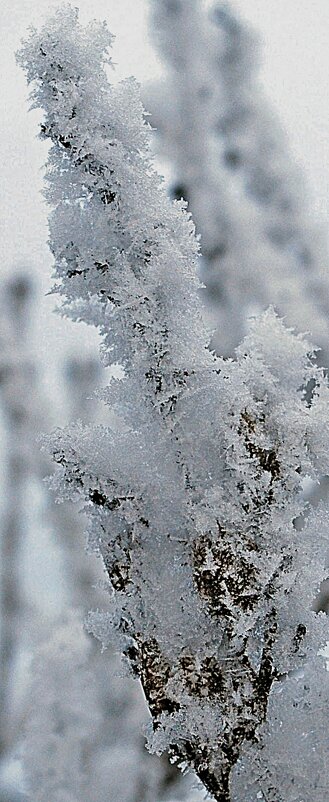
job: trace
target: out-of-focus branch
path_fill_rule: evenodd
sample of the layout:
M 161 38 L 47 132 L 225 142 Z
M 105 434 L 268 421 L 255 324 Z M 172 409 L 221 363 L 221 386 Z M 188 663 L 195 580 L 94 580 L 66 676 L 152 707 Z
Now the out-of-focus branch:
M 30 281 L 24 274 L 9 280 L 2 288 L 1 310 L 2 326 L 2 352 L 0 370 L 0 394 L 5 426 L 6 448 L 4 509 L 2 514 L 0 603 L 1 626 L 0 731 L 0 754 L 2 759 L 11 750 L 16 736 L 15 727 L 15 694 L 14 690 L 15 664 L 21 647 L 24 619 L 24 602 L 22 587 L 22 547 L 26 532 L 27 481 L 31 468 L 31 454 L 33 450 L 33 439 L 37 433 L 36 421 L 33 417 L 33 406 L 34 366 L 26 343 L 32 291 Z
M 327 248 L 321 235 L 310 222 L 310 214 L 304 203 L 305 192 L 274 114 L 269 110 L 257 77 L 259 49 L 256 37 L 246 24 L 240 21 L 227 3 L 214 3 L 208 13 L 200 0 L 188 4 L 182 0 L 154 0 L 150 5 L 152 24 L 158 46 L 168 69 L 161 86 L 151 86 L 145 93 L 145 101 L 157 133 L 155 139 L 158 152 L 169 161 L 174 173 L 173 195 L 187 200 L 201 238 L 202 258 L 202 278 L 206 286 L 205 293 L 218 330 L 213 342 L 219 354 L 231 355 L 245 331 L 247 317 L 272 303 L 299 331 L 309 330 L 316 343 L 323 349 L 322 362 L 326 364 L 329 338 L 328 309 Z

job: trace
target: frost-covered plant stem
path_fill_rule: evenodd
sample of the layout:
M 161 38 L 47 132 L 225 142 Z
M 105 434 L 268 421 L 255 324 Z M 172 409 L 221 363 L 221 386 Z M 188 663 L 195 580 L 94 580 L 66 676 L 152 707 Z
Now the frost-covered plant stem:
M 141 689 L 131 678 L 123 677 L 117 654 L 101 655 L 98 642 L 92 637 L 88 646 L 89 656 L 85 670 L 93 673 L 93 692 L 96 699 L 97 724 L 92 720 L 84 751 L 88 759 L 89 771 L 85 771 L 84 790 L 87 800 L 91 794 L 94 802 L 102 802 L 105 797 L 114 802 L 135 802 L 136 793 L 141 802 L 160 801 L 170 785 L 182 801 L 189 786 L 183 781 L 177 768 L 171 767 L 165 755 L 162 760 L 148 754 L 145 749 L 145 739 L 142 730 L 148 717 Z M 85 519 L 71 502 L 60 505 L 52 505 L 54 525 L 66 554 L 65 564 L 69 571 L 69 587 L 73 607 L 86 613 L 97 604 L 104 605 L 104 593 L 96 590 L 101 578 L 100 566 L 94 554 L 87 557 L 83 548 L 82 531 Z M 100 382 L 100 365 L 98 360 L 75 355 L 66 362 L 64 374 L 70 412 L 69 419 L 86 421 L 95 416 L 96 399 L 90 397 L 94 394 L 96 381 Z M 43 666 L 39 657 L 39 672 L 46 682 L 47 663 Z M 32 766 L 40 765 L 40 756 L 36 750 Z M 64 770 L 60 761 L 56 768 L 59 776 Z M 58 668 L 59 674 L 61 657 L 58 653 Z M 28 761 L 28 770 L 31 774 L 31 761 Z M 127 752 L 131 756 L 127 765 Z M 118 773 L 118 767 L 122 764 L 122 771 Z M 47 796 L 47 785 L 44 790 Z
M 207 350 L 195 275 L 196 245 L 193 228 L 182 204 L 171 205 L 151 164 L 148 151 L 148 135 L 134 82 L 109 87 L 103 68 L 109 37 L 104 26 L 79 27 L 76 13 L 68 7 L 57 14 L 39 34 L 35 30 L 19 55 L 30 81 L 34 81 L 34 101 L 46 112 L 41 131 L 52 139 L 48 175 L 48 197 L 54 208 L 51 218 L 51 246 L 54 253 L 58 292 L 64 296 L 64 311 L 75 319 L 79 317 L 101 328 L 106 362 L 118 361 L 124 368 L 124 378 L 111 384 L 104 396 L 117 414 L 117 425 L 93 428 L 77 425 L 56 434 L 47 441 L 60 468 L 57 482 L 62 498 L 84 499 L 90 519 L 90 541 L 103 556 L 111 587 L 111 614 L 90 616 L 93 628 L 107 641 L 116 635 L 133 671 L 141 680 L 154 722 L 149 742 L 156 753 L 167 749 L 178 762 L 192 766 L 218 802 L 245 802 L 247 788 L 252 802 L 262 793 L 270 802 L 289 802 L 285 778 L 276 777 L 276 754 L 262 765 L 262 749 L 270 743 L 282 691 L 289 717 L 304 674 L 313 660 L 323 693 L 328 699 L 328 679 L 318 651 L 326 639 L 325 619 L 310 610 L 314 589 L 323 577 L 326 519 L 321 509 L 309 516 L 301 533 L 294 528 L 294 519 L 303 512 L 302 483 L 306 476 L 318 477 L 327 471 L 329 391 L 321 371 L 315 367 L 310 343 L 286 329 L 271 309 L 254 322 L 234 361 L 217 359 Z M 298 755 L 287 771 L 297 793 L 301 793 Z M 312 793 L 312 802 L 323 802 L 310 782 L 303 794 Z M 311 713 L 298 736 L 316 724 Z M 274 722 L 267 716 L 274 709 Z

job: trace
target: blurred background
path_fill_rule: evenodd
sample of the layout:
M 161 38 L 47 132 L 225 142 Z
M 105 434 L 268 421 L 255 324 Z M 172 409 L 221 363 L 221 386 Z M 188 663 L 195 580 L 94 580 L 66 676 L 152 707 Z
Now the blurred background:
M 0 802 L 16 802 L 30 791 L 35 802 L 139 802 L 203 798 L 193 779 L 181 779 L 167 761 L 146 756 L 141 730 L 148 717 L 137 685 L 123 678 L 116 656 L 105 654 L 81 630 L 86 610 L 107 604 L 99 585 L 104 578 L 98 560 L 84 555 L 84 516 L 67 505 L 57 506 L 42 479 L 53 470 L 36 442 L 38 435 L 71 420 L 106 421 L 106 412 L 91 395 L 108 378 L 98 359 L 98 335 L 83 324 L 74 324 L 53 313 L 57 298 L 49 294 L 53 259 L 47 246 L 47 208 L 41 192 L 48 144 L 36 138 L 41 116 L 38 110 L 30 112 L 24 75 L 15 62 L 15 53 L 30 24 L 39 26 L 57 5 L 43 0 L 4 0 L 1 17 L 1 138 L 0 385 L 1 623 Z M 326 260 L 328 244 L 329 130 L 328 59 L 329 5 L 323 0 L 236 0 L 230 4 L 230 13 L 254 31 L 260 42 L 257 89 L 281 124 L 283 141 L 287 140 L 288 166 L 301 177 L 296 192 L 303 207 L 303 226 L 313 232 L 306 243 L 316 268 L 311 293 L 315 306 L 319 295 L 325 296 L 319 315 L 328 320 Z M 113 82 L 133 74 L 141 84 L 144 103 L 153 115 L 149 120 L 159 131 L 152 136 L 156 160 L 172 195 L 187 198 L 203 239 L 202 210 L 193 208 L 193 175 L 190 190 L 174 147 L 180 150 L 163 121 L 168 116 L 175 123 L 180 111 L 161 110 L 157 101 L 157 82 L 168 83 L 168 97 L 172 95 L 173 63 L 166 59 L 166 46 L 157 45 L 157 21 L 150 17 L 158 3 L 148 0 L 75 0 L 82 24 L 93 18 L 105 19 L 115 36 Z M 301 297 L 292 290 L 289 304 L 283 299 L 283 312 L 288 314 L 300 330 L 308 329 L 326 352 L 326 323 L 312 322 L 313 309 L 303 306 L 311 284 L 305 284 Z M 234 208 L 239 229 L 239 208 L 246 225 L 255 217 L 258 231 L 263 227 L 262 203 L 252 213 L 236 179 L 227 174 L 230 199 L 220 200 L 230 221 Z M 215 319 L 224 297 L 230 297 L 228 309 L 240 304 L 244 287 L 215 290 L 213 256 L 200 270 L 209 290 L 210 313 Z M 245 311 L 253 311 L 272 298 L 271 288 L 260 297 L 251 293 Z M 218 22 L 224 42 L 235 38 L 224 14 Z M 295 285 L 288 270 L 284 277 L 285 297 Z M 298 236 L 289 248 L 289 258 L 301 248 Z M 219 130 L 219 141 L 229 142 L 227 131 Z M 235 344 L 228 339 L 223 352 L 231 353 Z M 226 151 L 232 163 L 238 158 L 232 149 Z M 226 12 L 225 4 L 204 3 L 206 7 L 220 6 Z M 83 711 L 80 704 L 81 688 L 85 688 Z M 262 245 L 254 259 L 260 261 L 264 250 Z M 71 679 L 80 665 L 76 686 Z M 270 266 L 278 256 L 271 251 Z M 183 98 L 184 81 L 178 81 Z M 232 250 L 228 271 L 235 258 Z M 271 149 L 264 159 L 272 159 Z

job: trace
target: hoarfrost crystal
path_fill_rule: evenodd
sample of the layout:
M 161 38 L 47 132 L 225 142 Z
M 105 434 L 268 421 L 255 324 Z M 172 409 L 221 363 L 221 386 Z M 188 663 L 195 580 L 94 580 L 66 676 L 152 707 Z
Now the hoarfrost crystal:
M 327 538 L 327 515 L 321 507 L 307 516 L 301 489 L 307 476 L 317 480 L 326 472 L 329 436 L 327 383 L 307 340 L 286 328 L 271 308 L 254 320 L 233 361 L 216 358 L 206 346 L 208 336 L 202 321 L 195 267 L 198 248 L 192 223 L 182 203 L 170 204 L 149 159 L 148 134 L 134 81 L 110 87 L 105 76 L 103 50 L 111 41 L 103 25 L 81 29 L 75 12 L 66 7 L 26 43 L 19 57 L 35 87 L 34 100 L 46 111 L 41 133 L 52 140 L 48 173 L 48 198 L 54 208 L 51 218 L 51 246 L 54 254 L 58 293 L 64 296 L 64 312 L 100 326 L 106 363 L 120 361 L 125 377 L 112 383 L 104 395 L 117 414 L 117 426 L 95 428 L 79 425 L 55 433 L 48 444 L 59 467 L 57 486 L 63 497 L 83 498 L 90 521 L 90 540 L 103 556 L 111 587 L 112 609 L 108 617 L 131 669 L 141 680 L 154 722 L 149 744 L 156 753 L 166 749 L 184 765 L 192 766 L 218 802 L 245 801 L 246 792 L 266 795 L 268 784 L 273 802 L 286 797 L 293 778 L 296 793 L 302 793 L 300 767 L 293 761 L 279 777 L 271 760 L 271 747 L 279 755 L 278 715 L 289 721 L 294 693 L 300 701 L 298 719 L 304 731 L 306 716 L 313 720 L 321 694 L 327 699 L 327 674 L 318 653 L 326 641 L 326 618 L 311 611 L 311 595 L 323 578 Z M 305 707 L 299 677 L 312 664 L 322 683 L 312 687 L 310 708 Z M 253 766 L 269 756 L 255 785 Z M 106 633 L 106 620 L 94 616 L 97 629 Z M 315 792 L 312 775 L 305 782 Z

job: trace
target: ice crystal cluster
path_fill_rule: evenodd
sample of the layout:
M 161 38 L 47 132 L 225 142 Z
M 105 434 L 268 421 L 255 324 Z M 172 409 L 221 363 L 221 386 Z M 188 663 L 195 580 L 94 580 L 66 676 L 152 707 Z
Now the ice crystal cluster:
M 304 201 L 305 191 L 275 115 L 268 106 L 258 79 L 259 46 L 256 37 L 246 24 L 238 19 L 228 3 L 214 2 L 207 11 L 200 0 L 155 0 L 150 4 L 152 25 L 158 49 L 166 67 L 165 79 L 145 89 L 145 97 L 156 132 L 155 139 L 157 149 L 173 168 L 172 195 L 187 199 L 201 240 L 202 258 L 202 277 L 206 287 L 206 296 L 218 330 L 213 342 L 221 355 L 231 355 L 245 332 L 247 315 L 266 308 L 271 303 L 299 330 L 309 330 L 327 354 L 328 330 L 328 309 L 327 248 Z
M 45 110 L 40 133 L 51 140 L 47 197 L 53 208 L 50 220 L 50 242 L 55 261 L 56 291 L 63 296 L 64 313 L 97 326 L 102 334 L 104 360 L 122 365 L 124 377 L 113 381 L 102 395 L 115 413 L 115 425 L 94 427 L 77 424 L 55 434 L 47 442 L 59 467 L 57 485 L 62 498 L 84 499 L 89 519 L 90 542 L 103 557 L 111 590 L 109 615 L 91 615 L 91 625 L 107 642 L 115 636 L 133 672 L 140 678 L 153 719 L 150 746 L 156 753 L 166 750 L 182 765 L 192 766 L 217 802 L 297 802 L 324 802 L 328 676 L 321 655 L 327 636 L 326 616 L 312 612 L 312 598 L 324 575 L 328 529 L 326 509 L 305 510 L 302 489 L 306 477 L 316 480 L 327 472 L 329 389 L 308 341 L 285 326 L 271 308 L 254 320 L 234 359 L 219 359 L 208 348 L 196 277 L 197 241 L 183 203 L 170 203 L 149 158 L 149 136 L 134 80 L 111 86 L 106 79 L 107 48 L 112 40 L 104 26 L 93 24 L 82 30 L 75 11 L 65 6 L 39 33 L 33 30 L 19 57 L 33 86 L 33 103 Z

